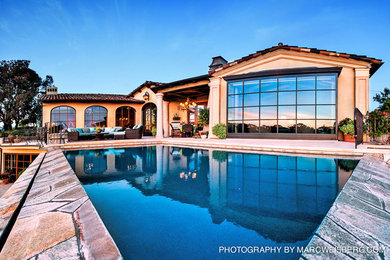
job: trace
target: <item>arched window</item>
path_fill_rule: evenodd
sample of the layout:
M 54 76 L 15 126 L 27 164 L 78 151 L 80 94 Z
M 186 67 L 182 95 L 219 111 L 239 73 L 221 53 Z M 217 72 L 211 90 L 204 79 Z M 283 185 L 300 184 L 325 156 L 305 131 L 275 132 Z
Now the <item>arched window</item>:
M 107 125 L 107 109 L 101 106 L 90 106 L 92 107 L 88 107 L 85 111 L 85 127 L 106 127 Z
M 72 128 L 76 127 L 76 113 L 75 109 L 69 106 L 60 106 L 53 108 L 51 111 L 51 123 L 55 125 L 56 126 L 60 126 L 63 128 Z
M 129 106 L 123 106 L 116 109 L 116 126 L 127 127 L 133 127 L 135 123 L 135 109 Z

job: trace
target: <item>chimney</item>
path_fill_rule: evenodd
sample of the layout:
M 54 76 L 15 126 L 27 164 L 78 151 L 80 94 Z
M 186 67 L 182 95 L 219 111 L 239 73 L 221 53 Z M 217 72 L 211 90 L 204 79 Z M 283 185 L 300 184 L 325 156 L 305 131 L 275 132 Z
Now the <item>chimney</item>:
M 53 85 L 52 87 L 47 87 L 46 90 L 46 95 L 53 95 L 58 94 L 58 88 Z
M 227 64 L 227 60 L 226 60 L 221 56 L 217 56 L 212 58 L 212 62 L 210 66 L 209 65 L 209 70 L 213 70 L 226 64 Z

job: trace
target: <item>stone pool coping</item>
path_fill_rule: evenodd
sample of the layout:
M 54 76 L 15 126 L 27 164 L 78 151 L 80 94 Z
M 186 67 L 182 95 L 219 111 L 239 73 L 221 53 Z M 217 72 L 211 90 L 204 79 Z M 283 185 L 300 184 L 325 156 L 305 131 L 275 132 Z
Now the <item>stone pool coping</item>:
M 302 254 L 301 259 L 390 259 L 390 174 L 389 165 L 381 159 L 369 155 L 365 155 L 359 163 L 346 183 L 309 243 L 306 249 L 313 249 Z M 372 250 L 382 248 L 383 252 L 372 252 Z M 319 252 L 315 250 L 327 250 L 329 252 Z
M 111 140 L 99 141 L 87 141 L 73 142 L 62 144 L 51 144 L 46 147 L 53 147 L 60 148 L 64 150 L 71 150 L 92 149 L 113 148 L 139 146 L 157 145 L 178 146 L 197 148 L 230 150 L 243 152 L 247 152 L 289 154 L 308 156 L 326 156 L 349 157 L 361 158 L 365 154 L 390 154 L 390 150 L 380 149 L 368 149 L 337 148 L 339 144 L 335 141 L 333 147 L 325 147 L 320 145 L 316 146 L 310 145 L 305 146 L 305 140 L 302 141 L 302 145 L 294 144 L 295 145 L 269 144 L 264 144 L 255 139 L 251 139 L 251 143 L 246 139 L 239 143 L 240 140 L 224 139 L 225 140 L 213 139 L 205 139 L 207 140 L 190 138 L 164 138 L 160 139 L 154 138 L 150 138 L 146 139 Z M 281 140 L 275 140 L 275 142 L 281 142 Z M 318 143 L 321 144 L 320 140 Z
M 19 215 L 4 247 L 0 254 L 0 258 L 15 258 L 34 259 L 58 257 L 63 258 L 80 258 L 91 259 L 95 258 L 118 259 L 122 257 L 118 249 L 61 150 L 76 149 L 90 149 L 114 147 L 127 147 L 143 145 L 155 145 L 164 144 L 159 140 L 150 140 L 144 141 L 124 142 L 95 145 L 87 142 L 74 145 L 51 146 L 45 158 L 42 153 L 37 158 L 0 200 L 0 222 L 0 233 L 12 214 L 41 161 L 43 161 L 26 201 Z M 308 247 L 322 247 L 335 248 L 341 246 L 381 246 L 385 249 L 384 258 L 389 257 L 390 249 L 390 216 L 388 209 L 390 205 L 390 172 L 388 166 L 383 160 L 370 155 L 365 155 L 359 163 L 316 232 Z M 306 252 L 301 257 L 302 259 L 345 258 L 361 258 L 361 256 L 352 253 L 342 254 L 336 251 L 335 253 Z M 232 149 L 228 147 L 215 147 L 204 144 L 193 145 L 189 142 L 178 141 L 165 143 L 165 145 L 172 145 L 213 149 Z M 382 255 L 366 255 L 375 258 L 383 258 Z M 260 152 L 257 150 L 248 148 L 243 151 Z M 336 157 L 340 155 L 331 154 Z
M 49 150 L 46 155 L 40 154 L 15 183 L 0 199 L 1 206 L 0 213 L 0 227 L 2 231 L 9 221 L 26 189 L 36 172 L 40 163 L 42 163 L 24 203 L 0 254 L 0 259 L 51 259 L 55 258 L 62 259 L 122 259 L 121 255 L 114 241 L 104 225 L 97 212 L 61 150 Z

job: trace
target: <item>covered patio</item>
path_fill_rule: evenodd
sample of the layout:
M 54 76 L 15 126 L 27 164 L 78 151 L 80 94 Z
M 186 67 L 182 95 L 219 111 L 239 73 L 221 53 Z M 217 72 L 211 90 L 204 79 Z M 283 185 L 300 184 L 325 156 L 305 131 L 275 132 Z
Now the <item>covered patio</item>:
M 209 100 L 210 91 L 209 82 L 209 74 L 186 79 L 156 86 L 151 88 L 156 93 L 157 115 L 157 132 L 156 137 L 159 138 L 174 136 L 174 127 L 181 125 L 192 125 L 193 129 L 202 129 L 203 126 L 198 123 L 199 111 L 202 109 L 206 109 L 210 107 Z

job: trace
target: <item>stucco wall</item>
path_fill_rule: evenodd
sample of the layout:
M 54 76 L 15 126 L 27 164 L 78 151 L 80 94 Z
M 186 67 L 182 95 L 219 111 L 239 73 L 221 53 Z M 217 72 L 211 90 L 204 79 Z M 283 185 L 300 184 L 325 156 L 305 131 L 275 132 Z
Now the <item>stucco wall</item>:
M 128 103 L 130 104 L 121 103 L 123 104 L 101 102 L 91 103 L 64 102 L 60 102 L 58 103 L 43 103 L 43 124 L 50 122 L 50 117 L 52 109 L 58 106 L 68 106 L 73 107 L 76 111 L 76 128 L 80 128 L 84 127 L 85 123 L 85 109 L 91 106 L 101 106 L 107 109 L 107 126 L 112 127 L 116 126 L 116 109 L 122 106 L 129 106 L 135 109 L 136 113 L 135 120 L 136 124 L 142 124 L 142 108 L 143 104 L 136 104 Z
M 220 78 L 220 87 L 219 91 L 220 95 L 220 100 L 215 99 L 213 102 L 218 102 L 220 106 L 219 113 L 219 122 L 226 124 L 227 88 L 227 83 L 222 77 L 266 70 L 306 67 L 343 67 L 338 79 L 337 108 L 337 119 L 340 121 L 347 117 L 353 118 L 354 114 L 354 108 L 358 107 L 364 115 L 367 111 L 369 102 L 369 65 L 367 62 L 359 61 L 337 57 L 324 57 L 314 54 L 290 53 L 282 50 L 262 56 L 253 59 L 217 72 L 213 74 L 213 78 Z

